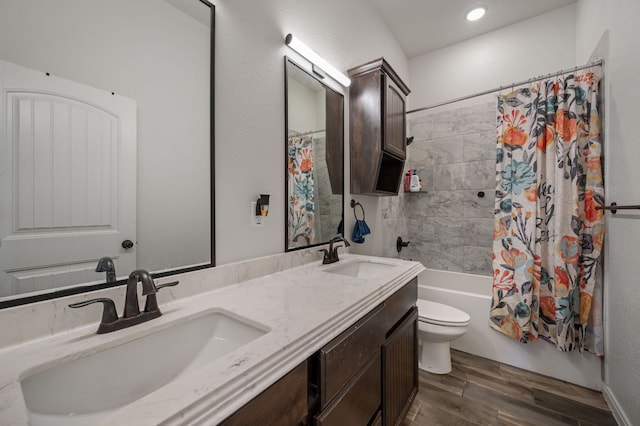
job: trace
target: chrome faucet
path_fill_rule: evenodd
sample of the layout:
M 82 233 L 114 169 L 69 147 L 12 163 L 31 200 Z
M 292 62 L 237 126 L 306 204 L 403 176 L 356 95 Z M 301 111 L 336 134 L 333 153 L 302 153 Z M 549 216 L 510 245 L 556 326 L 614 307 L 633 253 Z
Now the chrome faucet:
M 329 264 L 334 263 L 339 261 L 337 249 L 343 245 L 337 245 L 334 247 L 335 243 L 343 242 L 345 247 L 349 247 L 350 243 L 342 237 L 338 236 L 333 238 L 329 242 L 329 249 L 322 249 L 318 251 L 324 252 L 323 260 L 322 264 Z
M 165 287 L 178 285 L 178 281 L 168 283 L 159 285 L 155 284 L 151 275 L 148 271 L 140 269 L 134 271 L 130 274 L 127 282 L 125 304 L 123 316 L 119 318 L 113 300 L 108 298 L 98 298 L 71 304 L 68 307 L 75 308 L 83 307 L 95 303 L 100 303 L 104 304 L 102 319 L 96 334 L 102 334 L 118 330 L 142 323 L 158 317 L 162 315 L 157 303 L 156 293 L 160 289 Z M 146 297 L 145 308 L 143 312 L 140 311 L 137 293 L 138 282 L 142 282 L 143 293 Z
M 100 258 L 96 267 L 95 272 L 106 272 L 106 282 L 111 284 L 116 282 L 116 274 L 114 262 L 109 256 Z

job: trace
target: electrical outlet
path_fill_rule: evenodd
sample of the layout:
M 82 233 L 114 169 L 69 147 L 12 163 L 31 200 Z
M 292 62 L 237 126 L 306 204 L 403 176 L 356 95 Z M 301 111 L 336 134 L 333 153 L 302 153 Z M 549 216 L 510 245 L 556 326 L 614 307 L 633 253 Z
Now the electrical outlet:
M 252 227 L 263 227 L 264 217 L 262 216 L 256 216 L 256 202 L 252 202 L 250 203 L 251 211 L 250 210 L 251 223 Z

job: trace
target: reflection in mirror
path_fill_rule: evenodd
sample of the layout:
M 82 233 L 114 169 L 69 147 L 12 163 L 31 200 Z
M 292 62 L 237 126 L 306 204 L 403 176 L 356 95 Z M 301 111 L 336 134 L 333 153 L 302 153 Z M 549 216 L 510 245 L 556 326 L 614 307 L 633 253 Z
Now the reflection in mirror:
M 287 220 L 286 251 L 326 243 L 337 235 L 343 235 L 342 217 L 343 213 L 344 123 L 344 96 L 320 82 L 317 78 L 289 59 L 285 57 L 286 73 L 286 119 L 287 139 L 286 148 L 287 168 L 286 173 L 287 191 L 286 204 Z
M 212 204 L 213 200 L 212 73 L 213 5 L 203 0 L 35 0 L 26 1 L 10 0 L 0 2 L 0 83 L 1 87 L 0 172 L 0 308 L 116 285 L 124 280 L 133 269 L 144 268 L 160 276 L 214 265 Z M 113 260 L 108 269 L 96 267 L 103 256 Z

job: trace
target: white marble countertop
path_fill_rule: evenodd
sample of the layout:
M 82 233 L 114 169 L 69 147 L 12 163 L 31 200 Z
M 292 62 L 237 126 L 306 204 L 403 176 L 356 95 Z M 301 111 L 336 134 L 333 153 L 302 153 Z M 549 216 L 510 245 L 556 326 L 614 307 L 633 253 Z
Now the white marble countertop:
M 115 332 L 102 335 L 95 335 L 96 323 L 9 347 L 0 351 L 0 417 L 2 425 L 22 425 L 30 423 L 21 389 L 20 380 L 33 374 L 152 333 L 169 326 L 175 321 L 196 317 L 204 311 L 219 308 L 268 327 L 270 332 L 201 367 L 180 376 L 166 385 L 100 419 L 100 424 L 172 425 L 193 424 L 216 424 L 245 404 L 425 269 L 420 263 L 396 259 L 344 254 L 339 264 L 361 260 L 395 265 L 373 279 L 362 279 L 325 272 L 336 265 L 322 265 L 317 262 L 275 273 L 160 305 L 163 316 L 149 322 Z

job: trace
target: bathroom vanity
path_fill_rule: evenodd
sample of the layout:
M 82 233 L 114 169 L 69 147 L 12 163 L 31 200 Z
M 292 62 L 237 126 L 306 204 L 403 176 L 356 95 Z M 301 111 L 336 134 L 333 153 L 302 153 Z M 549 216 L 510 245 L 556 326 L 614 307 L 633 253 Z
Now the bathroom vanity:
M 268 414 L 276 424 L 393 424 L 405 414 L 417 388 L 416 317 L 416 276 L 425 268 L 418 262 L 345 254 L 337 264 L 322 265 L 316 251 L 275 256 L 243 262 L 171 277 L 182 284 L 158 296 L 163 315 L 152 321 L 112 333 L 96 335 L 99 308 L 92 323 L 1 348 L 0 353 L 0 418 L 11 424 L 43 425 L 63 421 L 65 425 L 90 424 L 268 424 Z M 72 398 L 63 399 L 86 374 L 128 378 L 126 383 L 107 383 L 109 392 L 95 391 L 89 385 L 82 387 L 87 403 L 76 407 Z M 66 303 L 89 297 L 88 293 L 54 301 L 55 322 L 68 320 L 68 316 L 87 314 L 66 308 Z M 170 300 L 191 282 L 205 288 L 213 276 L 229 283 L 216 289 Z M 210 345 L 226 340 L 236 345 L 219 353 Z M 291 256 L 308 256 L 305 264 L 296 267 Z M 122 393 L 138 385 L 140 393 L 122 398 Z M 160 377 L 170 367 L 173 373 Z M 152 380 L 141 380 L 146 373 Z M 13 319 L 24 313 L 15 311 Z M 90 367 L 78 370 L 82 363 Z
M 315 424 L 320 426 L 337 425 L 398 424 L 404 417 L 417 392 L 418 386 L 417 347 L 417 278 L 414 278 L 382 303 L 377 306 L 281 379 L 222 423 L 226 425 L 268 424 L 281 425 Z

